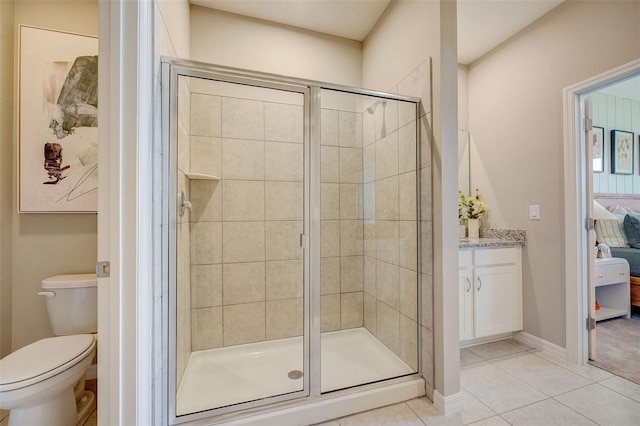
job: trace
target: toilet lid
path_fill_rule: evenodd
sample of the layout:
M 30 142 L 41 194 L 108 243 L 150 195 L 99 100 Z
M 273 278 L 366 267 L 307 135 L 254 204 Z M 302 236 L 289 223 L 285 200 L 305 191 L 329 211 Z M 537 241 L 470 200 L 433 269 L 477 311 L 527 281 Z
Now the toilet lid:
M 48 338 L 37 341 L 14 352 L 0 360 L 0 388 L 5 391 L 25 386 L 27 381 L 32 382 L 38 382 L 58 373 L 58 370 L 65 370 L 83 359 L 87 352 L 93 350 L 95 343 L 93 335 L 89 334 L 81 334 Z

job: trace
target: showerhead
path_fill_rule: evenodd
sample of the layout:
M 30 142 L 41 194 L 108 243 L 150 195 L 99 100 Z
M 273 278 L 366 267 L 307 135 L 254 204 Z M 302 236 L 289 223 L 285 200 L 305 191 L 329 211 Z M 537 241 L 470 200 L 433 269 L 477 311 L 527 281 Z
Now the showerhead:
M 377 101 L 369 107 L 367 108 L 367 112 L 370 114 L 374 114 L 375 111 L 378 105 L 381 104 L 385 107 L 387 102 L 387 100 L 385 99 L 381 99 Z

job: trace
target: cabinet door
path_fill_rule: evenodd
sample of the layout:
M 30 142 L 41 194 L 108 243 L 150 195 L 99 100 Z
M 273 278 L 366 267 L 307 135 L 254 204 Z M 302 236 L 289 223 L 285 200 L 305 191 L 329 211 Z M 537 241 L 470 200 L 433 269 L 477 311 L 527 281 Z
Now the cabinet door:
M 461 269 L 459 272 L 459 297 L 460 301 L 459 306 L 459 340 L 465 340 L 473 338 L 473 317 L 474 313 L 473 308 L 473 277 L 470 269 Z
M 521 330 L 522 324 L 520 279 L 517 275 L 515 265 L 496 267 L 483 267 L 475 269 L 475 278 L 474 282 L 475 288 L 474 300 L 475 324 L 475 338 Z

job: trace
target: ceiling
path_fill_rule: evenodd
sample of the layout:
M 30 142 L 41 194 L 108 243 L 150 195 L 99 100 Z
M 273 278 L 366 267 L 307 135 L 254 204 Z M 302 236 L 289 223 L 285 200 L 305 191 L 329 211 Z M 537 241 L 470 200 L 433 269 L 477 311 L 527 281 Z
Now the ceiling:
M 241 15 L 360 41 L 365 39 L 388 5 L 391 0 L 205 0 L 189 0 L 193 4 Z M 459 63 L 469 64 L 525 27 L 560 4 L 564 0 L 458 0 L 458 35 Z

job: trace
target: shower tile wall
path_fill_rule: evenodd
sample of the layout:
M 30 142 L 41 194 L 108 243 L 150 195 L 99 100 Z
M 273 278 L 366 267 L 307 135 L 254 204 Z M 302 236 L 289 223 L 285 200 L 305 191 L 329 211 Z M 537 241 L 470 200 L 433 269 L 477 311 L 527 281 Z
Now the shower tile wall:
M 321 319 L 321 331 L 325 332 L 360 327 L 364 325 L 364 249 L 363 204 L 364 200 L 363 187 L 363 154 L 362 113 L 322 108 L 321 113 Z
M 177 225 L 177 301 L 178 305 L 177 314 L 177 343 L 176 364 L 178 383 L 182 376 L 191 351 L 191 319 L 190 274 L 190 227 L 188 213 L 183 216 L 178 216 Z M 185 173 L 189 171 L 191 122 L 190 115 L 190 92 L 187 81 L 183 79 L 179 82 L 178 109 L 178 190 L 184 192 L 188 199 L 190 191 L 187 178 Z
M 221 181 L 191 180 L 191 197 L 193 211 L 191 218 L 191 312 L 192 318 L 191 349 L 195 351 L 301 335 L 303 326 L 303 272 L 302 251 L 299 246 L 299 236 L 303 231 L 303 111 L 302 105 L 294 105 L 193 93 L 191 104 L 191 172 L 217 175 Z

